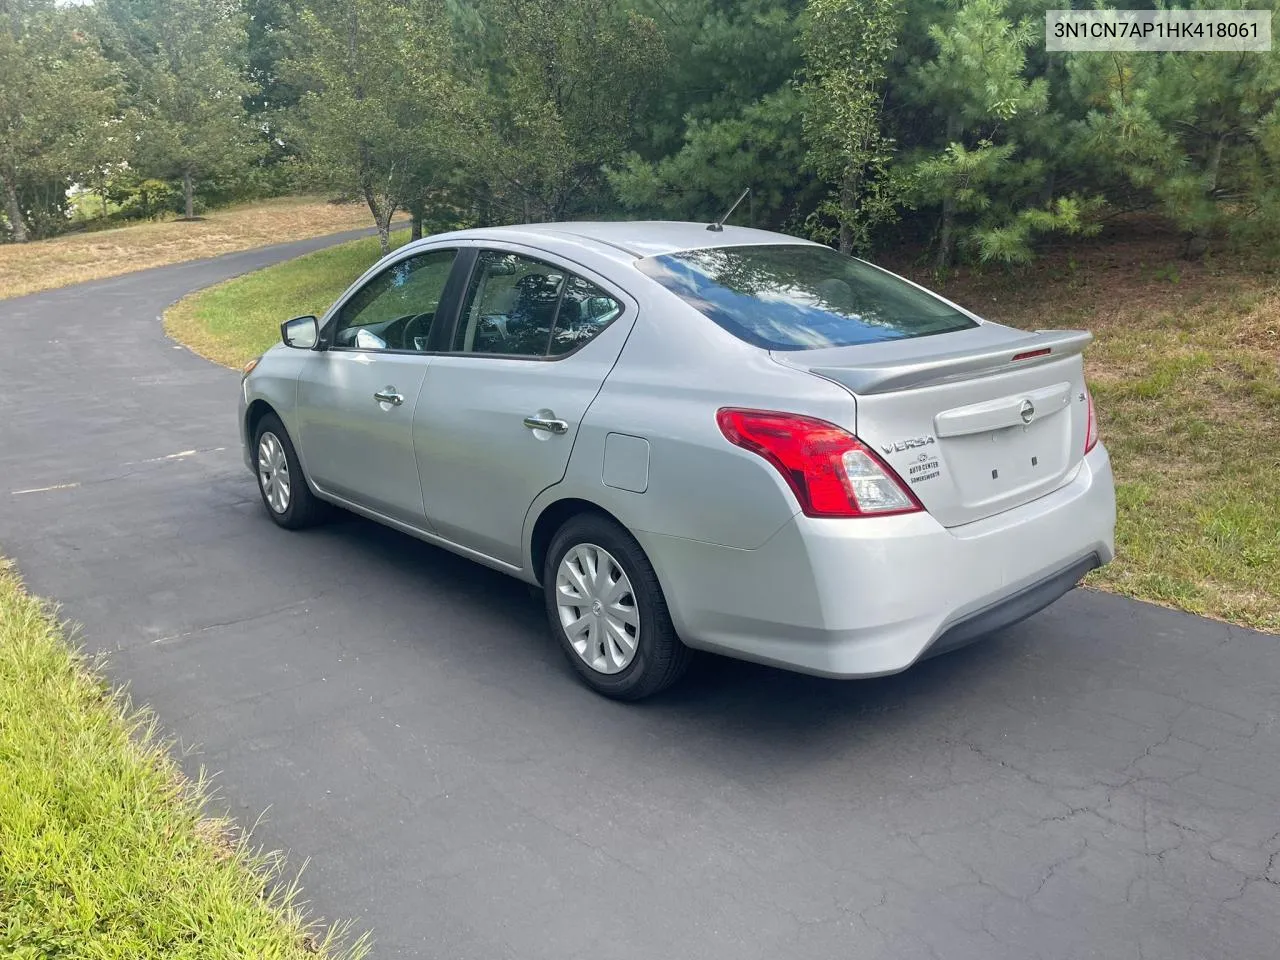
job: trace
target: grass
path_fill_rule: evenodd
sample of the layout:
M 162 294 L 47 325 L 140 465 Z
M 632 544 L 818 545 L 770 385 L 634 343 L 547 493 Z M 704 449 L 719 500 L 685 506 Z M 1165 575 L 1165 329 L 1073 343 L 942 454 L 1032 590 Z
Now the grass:
M 10 564 L 0 559 L 0 956 L 29 960 L 54 956 L 68 960 L 149 960 L 153 958 L 248 957 L 284 960 L 364 956 L 368 948 L 363 938 L 345 950 L 339 945 L 340 929 L 318 937 L 301 912 L 296 883 L 282 883 L 280 858 L 254 852 L 228 821 L 205 817 L 206 784 L 185 781 L 157 734 L 152 716 L 132 708 L 124 695 L 109 690 L 66 643 L 49 607 L 23 590 Z
M 913 276 L 988 318 L 1023 328 L 1084 327 L 1096 333 L 1085 362 L 1117 477 L 1119 557 L 1090 578 L 1100 588 L 1269 631 L 1280 632 L 1280 456 L 1274 433 L 1280 425 L 1280 276 L 1273 266 L 1244 257 L 1221 256 L 1198 264 L 1179 260 L 1180 239 L 1155 222 L 1138 220 L 1114 226 L 1100 239 L 1058 248 L 1025 273 L 961 269 L 940 285 L 910 259 L 886 257 L 887 265 Z M 226 283 L 182 300 L 165 318 L 172 335 L 219 362 L 239 366 L 276 340 L 280 320 L 326 307 L 377 255 L 377 243 L 361 240 Z
M 1026 274 L 962 271 L 941 288 L 946 295 L 989 318 L 1027 329 L 1081 327 L 1094 331 L 1095 340 L 1086 353 L 1086 369 L 1117 480 L 1118 558 L 1088 581 L 1099 588 L 1272 632 L 1280 632 L 1280 448 L 1275 441 L 1280 422 L 1280 273 L 1275 265 L 1244 255 L 1219 255 L 1199 264 L 1179 260 L 1180 238 L 1151 221 L 1138 220 L 1113 229 L 1099 241 L 1069 245 L 1053 252 Z
M 279 340 L 279 323 L 296 316 L 321 313 L 381 255 L 377 237 L 369 237 L 335 246 L 210 287 L 178 302 L 165 313 L 165 329 L 171 336 L 207 358 L 229 366 L 240 367 Z M 391 235 L 394 247 L 409 240 L 407 230 Z
M 369 212 L 363 204 L 333 204 L 317 198 L 279 198 L 218 210 L 194 221 L 170 220 L 69 235 L 25 244 L 0 244 L 0 300 L 86 281 L 111 277 L 162 265 L 188 261 L 246 249 L 369 226 Z

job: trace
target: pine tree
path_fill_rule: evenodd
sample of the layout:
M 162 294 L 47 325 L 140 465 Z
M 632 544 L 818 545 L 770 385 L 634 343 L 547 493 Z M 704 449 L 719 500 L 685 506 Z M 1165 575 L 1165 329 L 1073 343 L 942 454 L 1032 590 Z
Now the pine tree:
M 624 206 L 639 213 L 681 219 L 715 219 L 749 186 L 751 194 L 735 212 L 734 221 L 777 228 L 802 221 L 820 195 L 807 169 L 802 130 L 803 99 L 793 80 L 802 63 L 798 37 L 802 0 L 739 0 L 733 3 L 703 0 L 672 4 L 659 0 L 649 0 L 641 6 L 660 27 L 669 55 L 653 101 L 641 119 L 635 150 L 609 172 L 609 181 Z
M 1280 51 L 1265 52 L 1141 53 L 1073 54 L 1068 65 L 1076 95 L 1093 105 L 1081 132 L 1095 158 L 1102 159 L 1111 174 L 1152 195 L 1166 214 L 1186 231 L 1188 257 L 1202 257 L 1214 235 L 1230 235 L 1255 242 L 1280 243 Z

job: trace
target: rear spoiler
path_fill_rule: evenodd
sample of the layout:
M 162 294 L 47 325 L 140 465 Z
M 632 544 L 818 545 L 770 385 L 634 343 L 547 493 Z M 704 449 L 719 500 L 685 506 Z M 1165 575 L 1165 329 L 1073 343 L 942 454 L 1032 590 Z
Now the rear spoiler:
M 1079 354 L 1092 339 L 1091 332 L 1079 330 L 1037 331 L 1025 337 L 996 346 L 928 356 L 915 360 L 885 361 L 811 368 L 812 373 L 840 383 L 859 395 L 873 395 L 962 380 L 1003 372 L 1036 366 Z

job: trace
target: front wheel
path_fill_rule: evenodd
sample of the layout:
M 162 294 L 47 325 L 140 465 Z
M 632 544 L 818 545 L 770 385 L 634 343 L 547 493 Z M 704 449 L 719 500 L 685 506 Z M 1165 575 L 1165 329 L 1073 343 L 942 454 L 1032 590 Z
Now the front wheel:
M 549 548 L 543 572 L 543 589 L 550 628 L 579 676 L 596 692 L 619 700 L 637 700 L 653 695 L 677 681 L 687 668 L 692 653 L 677 637 L 657 576 L 639 544 L 623 527 L 600 515 L 584 514 L 569 519 L 556 534 Z
M 289 529 L 299 529 L 316 524 L 323 516 L 327 505 L 313 494 L 307 482 L 288 434 L 278 417 L 273 414 L 268 414 L 260 420 L 255 432 L 254 447 L 254 461 L 260 494 L 271 519 L 280 526 Z

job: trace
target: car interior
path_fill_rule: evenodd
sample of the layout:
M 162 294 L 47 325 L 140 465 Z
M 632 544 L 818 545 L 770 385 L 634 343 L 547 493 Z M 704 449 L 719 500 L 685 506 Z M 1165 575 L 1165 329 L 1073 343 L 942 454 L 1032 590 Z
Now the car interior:
M 455 334 L 453 349 L 458 352 L 506 356 L 544 357 L 564 355 L 589 340 L 621 313 L 623 307 L 593 284 L 541 262 L 498 251 L 484 251 L 469 285 L 461 323 Z M 333 340 L 336 347 L 425 351 L 444 279 L 439 272 L 421 268 L 412 258 L 376 280 L 346 306 Z M 405 307 L 420 304 L 434 307 L 430 312 L 400 313 Z
M 356 326 L 349 326 L 338 330 L 334 338 L 334 346 L 367 349 L 385 349 L 419 351 L 425 351 L 427 339 L 434 316 L 434 312 L 395 317 L 385 321 Z
M 526 262 L 518 266 L 510 256 L 499 259 L 484 259 L 473 283 L 465 323 L 458 331 L 459 341 L 455 347 L 467 352 L 524 356 L 542 356 L 546 354 L 565 276 L 533 271 L 545 265 Z

